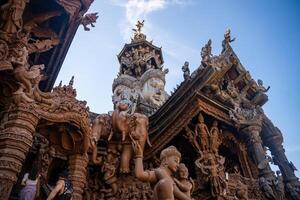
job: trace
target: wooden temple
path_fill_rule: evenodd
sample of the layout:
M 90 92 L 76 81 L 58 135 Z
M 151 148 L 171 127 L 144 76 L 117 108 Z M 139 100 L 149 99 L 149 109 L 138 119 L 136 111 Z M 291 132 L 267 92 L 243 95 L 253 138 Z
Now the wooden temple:
M 294 172 L 296 168 L 286 156 L 283 144 L 283 135 L 265 114 L 262 107 L 268 101 L 267 90 L 261 80 L 255 81 L 240 61 L 230 44 L 234 41 L 229 30 L 225 31 L 221 54 L 212 56 L 212 43 L 210 39 L 201 50 L 202 61 L 194 72 L 190 72 L 189 63 L 185 62 L 182 68 L 184 80 L 170 95 L 165 90 L 165 76 L 169 71 L 164 67 L 163 50 L 150 42 L 142 32 L 144 21 L 137 23 L 131 42 L 125 45 L 118 56 L 120 70 L 112 84 L 112 101 L 114 105 L 111 112 L 100 114 L 90 111 L 86 101 L 76 100 L 76 90 L 73 86 L 74 76 L 67 85 L 53 86 L 73 38 L 80 24 L 87 30 L 96 23 L 97 13 L 85 14 L 93 0 L 0 0 L 0 177 L 0 199 L 19 199 L 23 175 L 36 167 L 39 175 L 38 199 L 46 199 L 57 180 L 60 171 L 68 169 L 68 176 L 73 186 L 72 199 L 101 200 L 193 199 L 242 200 L 271 200 L 300 199 L 300 183 Z M 277 165 L 279 170 L 274 173 L 270 164 Z

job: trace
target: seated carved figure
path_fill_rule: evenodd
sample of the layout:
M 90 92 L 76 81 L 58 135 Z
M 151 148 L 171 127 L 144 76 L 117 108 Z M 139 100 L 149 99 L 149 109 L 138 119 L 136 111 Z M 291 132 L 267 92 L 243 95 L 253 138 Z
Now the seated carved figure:
M 145 182 L 149 182 L 155 184 L 154 189 L 153 200 L 175 200 L 173 199 L 187 200 L 191 199 L 190 197 L 181 191 L 179 189 L 174 182 L 172 175 L 177 171 L 181 157 L 180 152 L 173 145 L 163 150 L 160 155 L 161 165 L 157 168 L 153 170 L 148 170 L 144 171 L 142 158 L 143 152 L 141 147 L 139 143 L 134 143 L 133 146 L 136 157 L 135 162 L 135 174 L 137 178 L 141 181 Z

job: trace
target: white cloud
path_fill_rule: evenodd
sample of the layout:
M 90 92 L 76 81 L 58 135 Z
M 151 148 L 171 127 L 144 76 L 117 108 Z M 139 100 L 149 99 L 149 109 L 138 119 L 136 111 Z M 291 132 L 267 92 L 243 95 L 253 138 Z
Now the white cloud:
M 177 5 L 182 6 L 187 5 L 191 3 L 191 0 L 111 0 L 111 4 L 112 3 L 117 6 L 121 6 L 121 7 L 125 8 L 125 15 L 126 15 L 125 19 L 120 22 L 120 30 L 123 38 L 126 42 L 129 39 L 132 34 L 132 29 L 135 25 L 138 20 L 145 20 L 146 22 L 145 27 L 143 31 L 146 34 L 150 32 L 151 27 L 151 23 L 147 18 L 149 14 L 156 11 L 165 9 L 169 6 L 173 5 Z

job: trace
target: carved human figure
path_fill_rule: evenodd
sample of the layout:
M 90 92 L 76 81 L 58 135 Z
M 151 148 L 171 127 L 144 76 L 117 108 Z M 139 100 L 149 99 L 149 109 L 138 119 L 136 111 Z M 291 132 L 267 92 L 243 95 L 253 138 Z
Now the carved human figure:
M 186 61 L 182 67 L 183 74 L 184 80 L 188 80 L 190 77 L 190 75 L 189 62 Z
M 222 44 L 223 50 L 222 48 L 222 53 L 227 49 L 228 49 L 231 42 L 235 41 L 235 38 L 231 39 L 231 34 L 230 36 L 231 30 L 229 29 L 227 29 L 224 35 L 224 41 L 223 39 Z
M 197 138 L 197 135 L 187 126 L 183 129 L 185 129 L 185 133 L 184 138 L 185 136 L 188 140 L 200 154 L 201 151 L 201 148 L 199 142 Z
M 105 192 L 107 192 L 106 196 L 108 197 L 113 196 L 118 192 L 118 187 L 117 182 L 116 171 L 118 164 L 118 156 L 116 152 L 110 151 L 109 151 L 106 157 L 106 161 L 104 163 L 102 167 L 102 172 L 104 172 L 104 174 L 103 178 L 106 184 L 110 186 L 110 189 Z
M 270 87 L 269 85 L 266 89 L 263 85 L 263 81 L 260 79 L 257 80 L 258 85 L 258 89 L 259 91 L 264 93 L 268 91 L 270 88 Z
M 215 121 L 213 121 L 213 124 L 210 130 L 209 141 L 211 150 L 215 153 L 219 152 L 218 151 L 218 150 L 220 143 L 220 132 L 218 128 L 218 123 L 215 119 Z
M 177 186 L 175 185 L 173 180 L 172 175 L 174 175 L 178 168 L 181 156 L 180 152 L 173 145 L 163 150 L 160 155 L 161 165 L 157 168 L 153 170 L 148 170 L 144 171 L 142 155 L 144 154 L 141 147 L 138 143 L 134 143 L 133 147 L 135 154 L 135 174 L 137 178 L 141 181 L 145 182 L 149 182 L 155 185 L 154 190 L 153 200 L 174 200 L 174 197 L 181 200 L 188 199 L 192 199 L 179 190 Z
M 194 183 L 192 179 L 188 177 L 189 175 L 187 167 L 182 163 L 180 163 L 178 169 L 178 179 L 174 178 L 174 180 L 178 188 L 189 197 L 191 197 L 192 190 L 194 186 Z
M 259 180 L 259 184 L 263 192 L 267 199 L 276 199 L 275 195 L 271 186 L 271 183 L 263 177 L 260 177 Z
M 199 136 L 200 140 L 201 147 L 203 151 L 208 150 L 209 148 L 209 131 L 205 123 L 204 122 L 204 118 L 202 114 L 200 113 L 198 116 L 198 122 L 195 128 L 195 133 Z
M 7 3 L 2 6 L 1 5 L 0 11 L 3 24 L 1 24 L 1 30 L 9 34 L 17 33 L 18 32 L 22 29 L 23 23 L 23 21 L 22 16 L 27 2 L 28 4 L 29 0 L 9 0 Z
M 212 52 L 211 41 L 210 39 L 207 44 L 201 49 L 201 54 L 202 60 L 201 62 L 204 67 L 205 67 L 209 64 L 210 60 L 210 59 L 212 55 L 211 50 Z

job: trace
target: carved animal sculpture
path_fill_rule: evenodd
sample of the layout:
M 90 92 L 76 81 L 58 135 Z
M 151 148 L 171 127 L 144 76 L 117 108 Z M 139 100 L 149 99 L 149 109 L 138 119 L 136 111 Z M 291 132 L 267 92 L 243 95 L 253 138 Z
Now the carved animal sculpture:
M 92 160 L 94 164 L 100 164 L 102 160 L 101 159 L 97 157 L 97 142 L 102 138 L 106 139 L 109 141 L 110 141 L 113 135 L 112 128 L 112 120 L 110 115 L 106 114 L 101 114 L 97 116 L 93 122 L 92 127 L 92 138 L 91 142 L 92 152 Z
M 143 114 L 138 113 L 134 113 L 132 117 L 131 118 L 131 123 L 130 121 L 131 129 L 130 136 L 133 142 L 138 142 L 141 146 L 144 151 L 145 144 L 147 140 L 149 146 L 151 146 L 148 135 L 148 131 L 149 121 L 147 116 Z
M 118 107 L 113 111 L 112 116 L 112 125 L 114 133 L 120 133 L 121 135 L 121 140 L 124 141 L 126 140 L 124 139 L 128 139 L 129 134 L 130 130 L 129 121 L 129 114 L 126 112 L 128 108 L 128 105 L 126 104 L 120 103 L 116 106 Z

